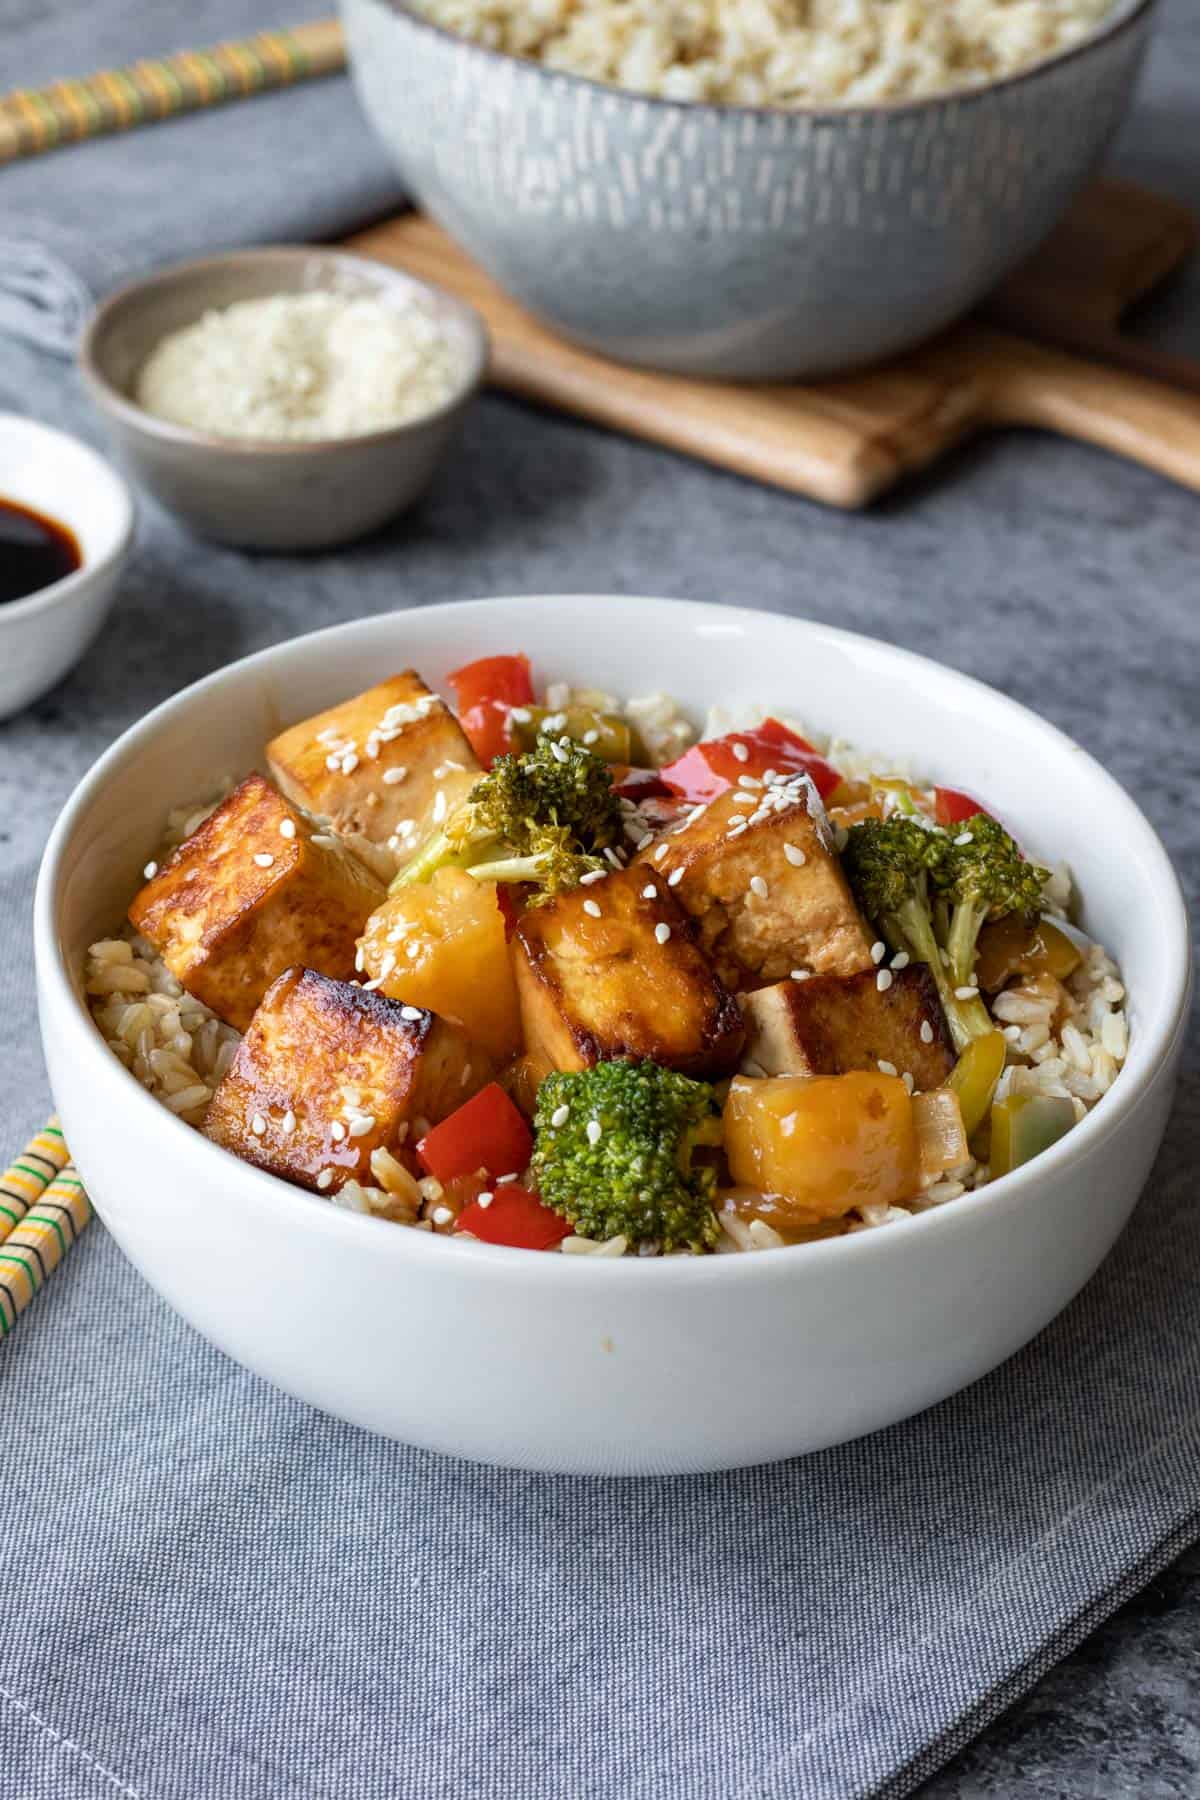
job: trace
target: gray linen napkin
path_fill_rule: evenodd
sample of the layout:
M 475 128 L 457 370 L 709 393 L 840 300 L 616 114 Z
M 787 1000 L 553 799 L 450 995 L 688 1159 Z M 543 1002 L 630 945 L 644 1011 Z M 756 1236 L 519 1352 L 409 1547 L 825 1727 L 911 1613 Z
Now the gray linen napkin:
M 888 1433 L 808 1460 L 718 1477 L 613 1484 L 499 1473 L 383 1443 L 286 1400 L 204 1343 L 147 1289 L 97 1223 L 0 1348 L 0 1428 L 5 1478 L 0 1554 L 0 1796 L 8 1800 L 783 1800 L 907 1794 L 1200 1530 L 1200 1218 L 1193 1191 L 1200 1146 L 1200 1046 L 1192 1033 L 1180 1106 L 1143 1203 L 1114 1255 L 1075 1305 L 1027 1351 L 963 1395 Z M 36 863 L 55 811 L 98 752 L 148 707 L 223 662 L 303 630 L 383 610 L 487 592 L 660 591 L 764 605 L 895 638 L 1003 686 L 1076 735 L 1137 792 L 1194 884 L 1200 872 L 1200 772 L 1195 759 L 1195 498 L 1141 471 L 1045 438 L 994 443 L 870 518 L 847 518 L 489 396 L 470 416 L 460 455 L 417 514 L 358 547 L 326 558 L 260 558 L 196 544 L 150 503 L 110 629 L 61 688 L 0 731 L 0 1151 L 18 1144 L 50 1106 L 36 1043 L 28 926 Z M 165 244 L 182 169 L 219 242 L 238 225 L 213 199 L 231 179 L 221 134 L 308 102 L 299 92 L 0 172 L 0 213 L 13 236 L 12 179 L 36 186 L 39 219 L 75 231 L 90 158 L 121 152 L 146 208 L 137 239 L 104 237 L 125 262 Z M 1200 198 L 1183 119 L 1200 82 L 1200 49 L 1188 0 L 1180 0 L 1133 150 Z M 99 442 L 97 423 L 60 361 L 0 331 L 0 401 Z M 990 1793 L 1186 1793 L 1192 1786 L 1122 1781 L 1116 1744 L 1068 1785 L 1010 1763 Z M 141 5 L 75 3 L 94 41 L 19 79 L 121 57 L 113 35 Z M 159 3 L 163 49 L 234 29 L 224 8 Z M 10 17 L 42 30 L 42 0 L 0 0 Z M 272 201 L 256 180 L 257 236 L 271 230 Z M 190 162 L 200 133 L 215 160 Z M 272 168 L 274 127 L 258 154 Z
M 186 256 L 266 241 L 309 241 L 341 236 L 401 204 L 397 179 L 357 108 L 348 78 L 334 76 L 123 134 L 96 140 L 0 167 L 0 330 L 69 357 L 93 301 L 131 275 Z M 158 0 L 110 0 L 101 8 L 80 0 L 56 0 L 27 14 L 22 0 L 0 0 L 0 93 L 11 84 L 26 86 L 295 23 L 312 8 L 296 0 Z

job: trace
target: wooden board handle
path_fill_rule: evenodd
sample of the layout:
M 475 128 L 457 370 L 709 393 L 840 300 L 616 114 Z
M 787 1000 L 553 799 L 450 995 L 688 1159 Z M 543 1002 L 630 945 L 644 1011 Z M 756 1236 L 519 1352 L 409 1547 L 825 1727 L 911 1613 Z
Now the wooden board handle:
M 976 371 L 985 379 L 985 413 L 994 423 L 1041 427 L 1111 451 L 1200 492 L 1200 393 L 1183 390 L 1126 369 L 1113 368 L 1006 333 L 973 332 L 982 356 Z

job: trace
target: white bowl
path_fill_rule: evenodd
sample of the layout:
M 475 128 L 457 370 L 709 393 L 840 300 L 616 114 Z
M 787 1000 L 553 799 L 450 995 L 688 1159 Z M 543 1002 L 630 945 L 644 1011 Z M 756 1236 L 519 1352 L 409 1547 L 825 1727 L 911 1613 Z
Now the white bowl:
M 0 412 L 0 497 L 28 506 L 66 525 L 75 535 L 83 557 L 80 569 L 26 598 L 0 606 L 0 720 L 10 716 L 48 690 L 73 667 L 96 636 L 112 604 L 120 572 L 132 542 L 135 512 L 128 488 L 101 457 L 78 440 L 19 415 Z
M 333 628 L 262 652 L 182 692 L 124 735 L 81 783 L 56 825 L 42 866 L 34 919 L 41 1020 L 52 1085 L 74 1155 L 105 1224 L 154 1287 L 216 1345 L 289 1392 L 350 1421 L 404 1440 L 501 1464 L 599 1474 L 709 1470 L 808 1452 L 897 1421 L 981 1377 L 1045 1326 L 1093 1273 L 1132 1211 L 1166 1126 L 1186 1015 L 1190 968 L 1186 914 L 1176 876 L 1155 833 L 1127 794 L 1079 747 L 1036 716 L 979 683 L 879 642 L 778 616 L 682 602 L 549 596 L 431 607 Z M 569 1258 L 446 1240 L 349 1213 L 238 1162 L 174 1118 L 112 1057 L 87 1016 L 79 977 L 87 943 L 117 924 L 169 807 L 220 775 L 252 766 L 272 733 L 411 662 L 436 683 L 468 657 L 525 648 L 542 674 L 632 693 L 663 687 L 700 710 L 710 701 L 764 700 L 979 794 L 1044 858 L 1067 857 L 1080 879 L 1084 925 L 1119 957 L 1130 990 L 1131 1047 L 1125 1071 L 1087 1119 L 1036 1162 L 988 1188 L 901 1224 L 813 1245 L 738 1256 L 613 1261 Z

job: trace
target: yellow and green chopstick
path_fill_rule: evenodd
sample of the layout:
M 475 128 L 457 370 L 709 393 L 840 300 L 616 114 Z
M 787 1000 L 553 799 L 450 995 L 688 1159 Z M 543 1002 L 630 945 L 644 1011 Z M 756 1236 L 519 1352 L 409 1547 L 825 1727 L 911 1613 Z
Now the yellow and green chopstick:
M 340 72 L 346 67 L 346 53 L 340 23 L 330 17 L 196 51 L 185 51 L 76 79 L 62 79 L 39 89 L 18 89 L 0 96 L 0 164 L 94 136 L 116 132 L 298 82 Z
M 78 1239 L 93 1215 L 85 1190 L 72 1164 L 56 1117 L 51 1119 L 0 1178 L 0 1339 L 6 1336 L 20 1315 Z

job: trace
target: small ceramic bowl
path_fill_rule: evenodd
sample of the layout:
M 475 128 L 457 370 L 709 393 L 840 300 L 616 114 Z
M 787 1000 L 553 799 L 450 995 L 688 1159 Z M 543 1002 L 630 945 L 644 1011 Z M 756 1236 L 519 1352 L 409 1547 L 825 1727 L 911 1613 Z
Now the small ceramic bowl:
M 133 540 L 135 513 L 129 489 L 99 455 L 79 441 L 20 415 L 0 413 L 0 497 L 30 508 L 66 526 L 74 535 L 83 558 L 78 570 L 20 600 L 0 605 L 0 719 L 9 717 L 47 691 L 74 666 L 99 631 L 114 599 L 119 576 Z
M 364 535 L 411 505 L 431 481 L 486 370 L 489 340 L 474 309 L 441 289 L 369 260 L 317 247 L 279 247 L 221 255 L 185 263 L 124 287 L 99 306 L 85 331 L 80 352 L 83 377 L 123 459 L 142 485 L 200 535 L 237 546 L 280 551 L 320 549 Z M 166 336 L 214 309 L 283 292 L 334 292 L 354 298 L 423 295 L 432 305 L 440 327 L 456 352 L 462 375 L 449 401 L 437 411 L 391 428 L 346 438 L 301 440 L 219 437 L 164 421 L 144 410 L 132 397 L 138 375 L 151 351 Z
M 726 379 L 777 380 L 828 375 L 900 353 L 960 317 L 1037 246 L 1087 179 L 1130 103 L 1156 0 L 1117 0 L 1109 20 L 1076 46 L 986 85 L 917 99 L 844 106 L 753 107 L 671 100 L 625 91 L 469 42 L 417 15 L 406 0 L 340 0 L 359 97 L 410 193 L 514 297 L 561 333 L 611 358 L 656 369 Z
M 1013 701 L 956 672 L 882 643 L 776 614 L 633 597 L 562 595 L 429 607 L 363 620 L 274 646 L 175 695 L 123 735 L 82 781 L 56 825 L 43 860 L 34 918 L 41 1024 L 51 1082 L 74 1158 L 103 1222 L 153 1286 L 215 1345 L 285 1389 L 347 1420 L 410 1442 L 494 1462 L 583 1473 L 666 1473 L 756 1463 L 843 1441 L 911 1414 L 982 1376 L 1045 1326 L 1091 1275 L 1130 1216 L 1163 1135 L 1188 1018 L 1190 958 L 1185 900 L 1163 847 L 1132 799 L 1078 745 Z M 607 1259 L 551 1255 L 443 1238 L 349 1212 L 237 1160 L 171 1114 L 112 1055 L 87 1014 L 82 975 L 88 945 L 118 925 L 170 808 L 259 761 L 265 738 L 377 680 L 381 670 L 414 665 L 437 686 L 465 659 L 526 648 L 536 656 L 539 675 L 624 692 L 670 691 L 700 720 L 711 703 L 774 705 L 987 798 L 1039 856 L 1071 864 L 1083 904 L 1079 923 L 1117 956 L 1129 992 L 1130 1054 L 1112 1089 L 1066 1138 L 1011 1175 L 901 1223 L 809 1245 L 736 1256 Z

